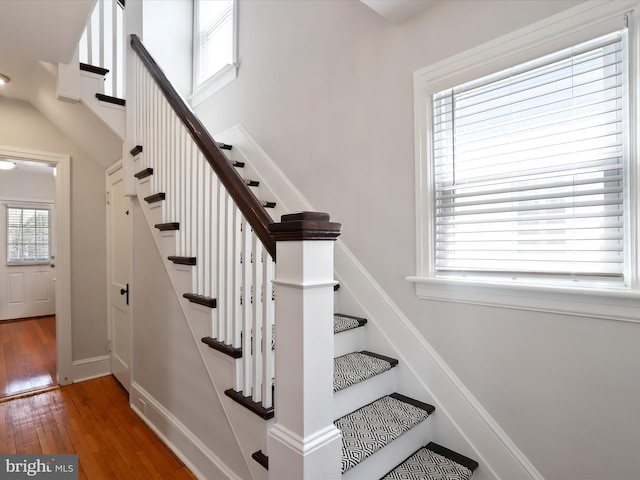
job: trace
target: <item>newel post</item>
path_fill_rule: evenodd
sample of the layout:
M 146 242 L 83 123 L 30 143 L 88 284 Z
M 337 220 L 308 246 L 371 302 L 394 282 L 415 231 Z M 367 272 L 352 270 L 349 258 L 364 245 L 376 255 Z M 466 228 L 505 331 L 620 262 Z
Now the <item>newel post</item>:
M 274 285 L 276 302 L 275 309 L 275 423 L 269 434 L 269 478 L 274 480 L 293 479 L 339 479 L 341 475 L 341 433 L 333 423 L 333 292 L 334 283 L 333 258 L 334 241 L 340 234 L 341 224 L 330 221 L 328 213 L 303 212 L 282 216 L 280 223 L 271 224 L 268 229 L 276 241 L 277 258 Z

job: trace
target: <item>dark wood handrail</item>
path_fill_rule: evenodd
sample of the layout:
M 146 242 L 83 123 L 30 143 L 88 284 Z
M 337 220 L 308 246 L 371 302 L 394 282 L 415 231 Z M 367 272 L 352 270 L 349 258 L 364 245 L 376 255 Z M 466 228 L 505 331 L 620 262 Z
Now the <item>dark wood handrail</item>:
M 232 198 L 258 237 L 274 260 L 276 256 L 276 244 L 274 238 L 269 232 L 268 227 L 273 221 L 255 196 L 218 146 L 207 130 L 188 105 L 172 85 L 164 73 L 146 49 L 137 35 L 131 34 L 131 45 L 163 93 L 176 114 L 180 119 Z

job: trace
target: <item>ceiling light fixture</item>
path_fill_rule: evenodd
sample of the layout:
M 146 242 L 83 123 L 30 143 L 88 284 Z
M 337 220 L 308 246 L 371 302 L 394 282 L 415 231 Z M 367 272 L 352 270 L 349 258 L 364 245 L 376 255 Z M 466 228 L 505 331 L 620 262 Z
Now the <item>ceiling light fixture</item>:
M 10 81 L 10 78 L 7 76 L 3 74 L 0 74 L 0 85 L 7 83 Z
M 0 170 L 11 170 L 16 168 L 16 163 L 11 161 L 4 160 L 0 160 Z

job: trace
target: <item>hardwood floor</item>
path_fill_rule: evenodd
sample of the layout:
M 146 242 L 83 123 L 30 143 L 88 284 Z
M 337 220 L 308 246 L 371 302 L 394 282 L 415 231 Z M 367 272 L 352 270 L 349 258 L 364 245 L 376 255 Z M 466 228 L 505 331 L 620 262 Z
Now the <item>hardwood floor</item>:
M 54 389 L 50 391 L 0 403 L 0 452 L 9 454 L 72 453 L 78 454 L 79 468 L 79 480 L 186 479 L 191 480 L 196 479 L 186 466 L 182 463 L 129 407 L 127 393 L 111 375 Z
M 0 401 L 3 398 L 56 386 L 56 353 L 55 330 L 55 316 L 48 316 L 21 320 L 0 322 Z

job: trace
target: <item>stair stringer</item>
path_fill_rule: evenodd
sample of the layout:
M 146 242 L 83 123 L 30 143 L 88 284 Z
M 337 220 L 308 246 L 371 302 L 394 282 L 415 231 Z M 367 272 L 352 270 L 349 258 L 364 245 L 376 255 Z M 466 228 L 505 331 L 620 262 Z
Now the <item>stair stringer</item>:
M 433 429 L 434 441 L 447 446 L 467 456 L 476 458 L 482 466 L 474 472 L 474 480 L 523 478 L 542 480 L 542 476 L 423 336 L 417 330 L 399 308 L 342 242 L 338 238 L 335 249 L 334 266 L 336 277 L 340 282 L 339 309 L 368 318 L 367 335 L 369 349 L 399 359 L 397 378 L 399 391 L 436 406 L 436 412 L 429 421 L 434 423 Z M 263 187 L 271 192 L 272 197 L 284 211 L 316 211 L 313 207 L 286 177 L 273 161 L 240 124 L 214 136 L 217 141 L 232 144 L 236 155 L 241 155 L 255 172 Z
M 210 309 L 193 304 L 183 297 L 183 293 L 192 291 L 195 280 L 194 267 L 175 265 L 166 258 L 171 255 L 176 255 L 176 240 L 174 232 L 160 232 L 154 227 L 158 223 L 162 223 L 164 216 L 162 202 L 155 204 L 149 204 L 143 199 L 151 193 L 151 183 L 148 178 L 136 182 L 136 193 L 145 218 L 161 256 L 175 293 L 178 298 L 196 347 L 201 357 L 209 378 L 213 385 L 242 454 L 253 480 L 268 480 L 268 472 L 250 456 L 258 450 L 267 451 L 267 433 L 272 421 L 265 421 L 224 395 L 224 391 L 233 387 L 235 374 L 238 361 L 213 350 L 203 343 L 201 339 L 211 334 L 212 314 Z

